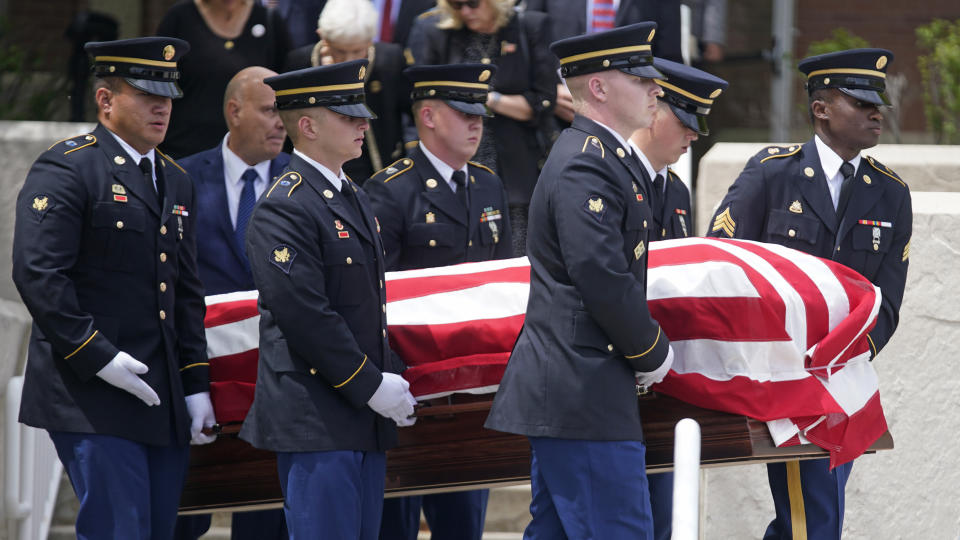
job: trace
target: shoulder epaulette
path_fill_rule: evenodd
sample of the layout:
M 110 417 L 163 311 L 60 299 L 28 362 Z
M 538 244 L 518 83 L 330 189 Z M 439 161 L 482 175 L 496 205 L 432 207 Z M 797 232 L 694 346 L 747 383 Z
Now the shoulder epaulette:
M 496 174 L 493 170 L 486 166 L 477 162 L 472 161 L 468 161 L 468 164 L 484 170 L 490 173 L 491 174 L 496 175 Z
M 84 135 L 79 135 L 66 138 L 60 140 L 51 145 L 48 149 L 49 151 L 58 145 L 63 144 L 64 148 L 64 156 L 77 150 L 91 146 L 97 142 L 96 136 L 92 134 L 86 134 Z
M 605 158 L 605 151 L 602 143 L 598 137 L 591 135 L 585 138 L 585 140 L 581 149 L 581 152 L 587 152 L 588 146 L 599 150 L 601 154 L 601 158 Z
M 289 198 L 293 192 L 302 182 L 302 175 L 296 171 L 288 171 L 276 179 L 273 184 L 267 192 L 264 198 L 269 198 L 274 191 L 274 190 L 279 189 L 278 194 L 282 194 L 283 190 L 287 188 L 286 195 Z
M 799 152 L 803 145 L 792 145 L 788 147 L 771 146 L 760 152 L 759 156 L 765 153 L 768 154 L 759 161 L 763 163 L 768 160 L 776 158 L 780 158 L 790 156 Z
M 874 169 L 897 182 L 904 187 L 908 187 L 907 186 L 904 181 L 903 181 L 890 169 L 886 166 L 880 163 L 873 158 L 868 155 L 866 158 L 868 162 Z
M 672 181 L 674 177 L 675 179 L 680 180 L 679 174 L 678 176 L 675 171 L 668 167 L 667 172 L 669 178 L 670 176 Z
M 163 161 L 168 161 L 178 169 L 185 174 L 188 174 L 184 169 L 171 158 L 162 152 L 158 149 L 155 151 L 165 160 Z
M 371 178 L 371 180 L 386 182 L 404 173 L 413 167 L 414 163 L 412 159 L 408 158 L 403 158 L 394 162 L 388 166 L 375 173 Z
M 434 7 L 422 13 L 417 16 L 418 19 L 424 19 L 431 16 L 438 14 L 439 14 L 440 11 L 438 7 Z

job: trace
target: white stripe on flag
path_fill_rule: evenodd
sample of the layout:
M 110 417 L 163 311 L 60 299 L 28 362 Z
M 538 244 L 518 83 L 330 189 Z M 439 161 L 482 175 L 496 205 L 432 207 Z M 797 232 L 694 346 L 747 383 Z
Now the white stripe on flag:
M 849 417 L 864 407 L 869 400 L 879 391 L 879 379 L 873 365 L 869 360 L 870 353 L 866 352 L 856 357 L 851 359 L 840 369 L 835 372 L 827 382 L 817 378 L 825 387 L 829 393 Z
M 258 299 L 258 290 L 253 290 L 251 291 L 240 291 L 215 295 L 205 296 L 205 304 L 208 306 L 219 303 L 246 300 L 254 300 Z
M 423 325 L 457 323 L 510 317 L 524 314 L 526 309 L 529 287 L 527 283 L 495 282 L 470 288 L 405 299 L 388 303 L 387 312 L 388 325 Z
M 259 348 L 259 326 L 260 314 L 253 317 L 235 322 L 212 327 L 206 329 L 207 352 L 208 358 L 237 354 Z
M 657 300 L 675 298 L 723 298 L 730 297 L 759 298 L 759 294 L 741 267 L 733 263 L 722 261 L 707 261 L 690 264 L 657 266 L 648 268 L 648 279 L 647 300 Z
M 678 374 L 697 373 L 714 380 L 725 381 L 738 376 L 746 377 L 759 382 L 776 382 L 805 379 L 813 376 L 804 369 L 804 358 L 791 341 L 772 342 L 732 342 L 702 339 L 670 342 L 675 354 L 672 370 Z
M 386 272 L 386 280 L 393 281 L 422 277 L 441 276 L 466 275 L 509 268 L 529 266 L 528 257 L 518 257 L 520 258 L 503 259 L 470 263 L 466 263 L 450 266 Z

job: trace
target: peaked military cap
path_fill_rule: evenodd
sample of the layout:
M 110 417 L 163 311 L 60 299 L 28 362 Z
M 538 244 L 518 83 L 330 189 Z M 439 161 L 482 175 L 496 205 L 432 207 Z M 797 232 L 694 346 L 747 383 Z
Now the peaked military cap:
M 864 48 L 828 53 L 806 58 L 800 61 L 798 65 L 799 70 L 807 76 L 806 87 L 808 94 L 823 88 L 835 88 L 857 99 L 878 105 L 889 105 L 890 102 L 885 92 L 886 70 L 894 56 L 889 50 L 876 48 Z
M 181 39 L 166 37 L 141 37 L 129 39 L 100 42 L 87 42 L 84 47 L 85 51 L 93 57 L 93 72 L 96 77 L 104 77 L 117 76 L 122 77 L 132 86 L 150 94 L 173 98 L 181 98 L 183 94 L 176 81 L 181 77 L 176 62 L 191 49 L 189 43 Z
M 699 69 L 665 59 L 655 58 L 654 66 L 667 77 L 668 81 L 656 79 L 663 91 L 660 99 L 668 104 L 682 124 L 702 135 L 709 135 L 709 130 L 706 120 L 714 101 L 728 86 L 728 82 Z
M 377 118 L 365 103 L 364 85 L 368 62 L 365 58 L 330 65 L 313 67 L 289 72 L 264 79 L 264 82 L 275 90 L 277 108 L 281 110 L 314 107 L 324 107 L 346 116 L 365 118 Z
M 642 22 L 602 32 L 571 37 L 554 42 L 550 45 L 550 49 L 560 60 L 561 76 L 565 78 L 574 76 L 615 69 L 634 76 L 649 78 L 663 78 L 662 74 L 653 67 L 653 56 L 651 43 L 656 31 L 657 25 L 652 22 Z
M 453 109 L 467 114 L 489 116 L 493 116 L 485 106 L 489 89 L 489 81 L 496 72 L 496 66 L 483 64 L 454 64 L 450 65 L 423 65 L 407 68 L 404 73 L 413 85 L 411 100 L 434 99 L 441 99 Z

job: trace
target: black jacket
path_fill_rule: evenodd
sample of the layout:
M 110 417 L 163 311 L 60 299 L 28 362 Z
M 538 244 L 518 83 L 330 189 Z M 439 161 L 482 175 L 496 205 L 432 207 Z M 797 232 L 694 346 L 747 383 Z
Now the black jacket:
M 138 167 L 105 127 L 99 126 L 90 134 L 74 137 L 55 144 L 35 161 L 17 199 L 13 254 L 13 279 L 33 319 L 20 416 L 24 424 L 50 430 L 113 435 L 152 445 L 187 444 L 190 421 L 183 396 L 209 389 L 203 320 L 205 312 L 202 287 L 197 274 L 195 234 L 195 192 L 188 175 L 174 162 L 157 151 L 156 167 L 165 184 L 165 200 L 161 203 Z M 147 365 L 150 372 L 140 376 L 157 392 L 162 404 L 151 408 L 128 392 L 109 385 L 95 375 L 121 350 Z

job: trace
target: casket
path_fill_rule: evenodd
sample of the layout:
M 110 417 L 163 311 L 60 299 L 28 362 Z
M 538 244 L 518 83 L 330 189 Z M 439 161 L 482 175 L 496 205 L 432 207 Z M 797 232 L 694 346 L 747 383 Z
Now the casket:
M 669 376 L 652 393 L 637 397 L 646 440 L 648 472 L 672 469 L 674 425 L 682 418 L 693 418 L 701 425 L 703 467 L 826 457 L 836 466 L 861 454 L 894 447 L 880 407 L 878 379 L 869 361 L 866 333 L 874 326 L 881 294 L 870 282 L 846 267 L 778 246 L 746 242 L 694 238 L 650 244 L 648 299 L 650 310 L 672 342 L 677 357 Z M 399 445 L 387 453 L 386 496 L 461 490 L 528 482 L 531 450 L 525 437 L 487 430 L 483 426 L 511 348 L 523 322 L 530 272 L 525 258 L 392 273 L 387 276 L 387 315 L 392 348 L 411 365 L 405 375 L 420 403 L 415 426 L 399 429 Z M 282 503 L 274 454 L 253 448 L 236 435 L 253 395 L 258 354 L 256 290 L 208 298 L 207 335 L 214 407 L 222 428 L 216 443 L 192 448 L 190 468 L 181 501 L 181 513 L 276 506 Z

